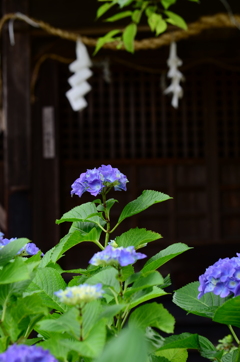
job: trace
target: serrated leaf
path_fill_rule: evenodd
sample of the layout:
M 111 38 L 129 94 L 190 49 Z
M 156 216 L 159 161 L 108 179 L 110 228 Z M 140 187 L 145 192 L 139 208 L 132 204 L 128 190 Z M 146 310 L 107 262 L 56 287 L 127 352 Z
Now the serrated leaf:
M 106 209 L 104 207 L 102 203 L 101 204 L 97 206 L 97 210 L 99 211 L 103 211 L 102 212 L 106 210 L 107 212 L 109 212 L 113 205 L 117 202 L 118 202 L 118 200 L 111 198 L 112 199 L 108 199 L 106 202 L 106 206 L 105 204 Z
M 140 273 L 140 276 L 133 284 L 131 288 L 128 288 L 124 295 L 127 297 L 135 293 L 139 290 L 141 290 L 154 286 L 158 286 L 162 284 L 163 284 L 164 281 L 163 278 L 159 272 L 154 272 L 149 274 L 146 276 L 142 276 Z
M 202 298 L 198 299 L 198 295 L 199 293 L 198 289 L 199 285 L 199 282 L 193 282 L 176 291 L 173 296 L 173 302 L 183 309 L 193 314 L 210 318 L 213 318 L 214 314 L 218 307 L 224 303 L 225 299 L 218 296 L 212 293 L 206 293 Z
M 228 300 L 219 307 L 217 309 L 214 314 L 213 319 L 213 321 L 224 324 L 233 326 L 240 327 L 240 317 L 239 313 L 240 305 L 240 296 L 236 297 L 235 297 Z
M 48 308 L 44 305 L 42 304 L 42 300 L 40 296 L 36 293 L 35 294 L 27 296 L 18 300 L 11 309 L 11 313 L 13 317 L 17 324 L 18 324 L 25 318 L 31 315 L 39 314 L 46 315 L 48 314 Z
M 176 3 L 177 0 L 161 0 L 161 2 L 164 8 L 167 9 L 172 5 Z M 194 1 L 196 0 L 192 0 Z
M 200 348 L 199 339 L 197 334 L 183 333 L 179 335 L 177 335 L 171 336 L 165 339 L 164 343 L 157 351 L 168 349 L 180 348 L 191 349 L 198 349 Z
M 237 350 L 230 351 L 232 352 L 227 353 L 222 356 L 222 362 L 238 362 L 240 357 L 240 353 L 239 350 L 235 349 Z
M 106 346 L 103 352 L 100 356 L 96 361 L 97 362 L 142 362 L 147 362 L 147 346 L 145 338 L 143 332 L 139 329 L 133 326 L 130 327 L 124 328 L 117 337 L 112 338 Z
M 186 349 L 181 348 L 179 349 L 172 349 L 160 351 L 156 352 L 156 355 L 159 356 L 167 358 L 169 361 L 174 362 L 186 362 L 188 357 L 188 353 Z
M 206 338 L 202 336 L 199 336 L 199 341 L 200 349 L 199 349 L 201 356 L 208 359 L 213 360 L 216 358 L 217 361 L 221 360 L 221 359 L 223 352 L 224 351 L 217 351 L 215 346 Z
M 162 304 L 153 303 L 149 303 L 139 307 L 131 313 L 129 320 L 129 325 L 133 324 L 136 326 L 145 330 L 148 326 L 157 328 L 167 333 L 173 333 L 174 329 L 175 320 L 173 316 L 164 308 Z
M 149 190 L 145 190 L 137 199 L 127 204 L 122 211 L 119 218 L 118 223 L 120 223 L 125 219 L 129 217 L 137 214 L 145 210 L 154 204 L 162 202 L 171 199 L 171 197 L 163 193 L 157 191 Z
M 117 237 L 116 238 L 115 240 L 119 247 L 120 246 L 126 247 L 130 246 L 134 246 L 136 250 L 140 245 L 148 243 L 159 239 L 163 237 L 160 234 L 147 230 L 143 228 L 139 229 L 140 228 L 134 228 L 136 229 L 131 229 Z
M 99 321 L 99 316 L 101 315 L 103 308 L 103 307 L 100 300 L 96 300 L 86 304 L 88 305 L 86 305 L 84 308 L 83 315 L 83 335 L 84 339 L 86 339 L 93 328 L 95 328 L 95 324 Z
M 111 8 L 114 4 L 115 3 L 106 3 L 102 5 L 98 8 L 96 17 L 99 18 Z
M 68 212 L 63 215 L 60 220 L 56 220 L 56 224 L 60 224 L 64 222 L 78 222 L 76 221 L 84 222 L 86 221 L 91 222 L 97 225 L 104 225 L 105 223 L 102 219 L 101 217 L 97 216 L 97 208 L 95 204 L 91 202 L 90 202 L 83 204 L 74 208 Z
M 39 292 L 43 303 L 50 308 L 58 310 L 62 312 L 67 310 L 68 308 L 66 305 L 60 302 L 58 297 L 53 292 L 66 288 L 66 283 L 58 272 L 54 269 L 49 267 L 45 267 L 44 269 L 38 269 L 34 278 L 25 292 L 28 293 Z
M 99 319 L 104 318 L 110 319 L 114 317 L 116 315 L 122 310 L 126 307 L 126 304 L 115 304 L 113 305 L 107 305 L 103 307 L 103 310 L 99 317 Z
M 45 319 L 39 322 L 38 321 L 37 331 L 42 335 L 42 331 L 53 332 L 62 333 L 66 332 L 70 334 L 77 339 L 79 339 L 80 335 L 80 326 L 78 318 L 79 318 L 79 313 L 77 309 L 75 308 L 70 308 L 67 312 L 62 315 L 61 315 L 56 319 Z
M 188 29 L 188 27 L 184 19 L 178 15 L 170 11 L 165 11 L 165 14 L 169 17 L 166 21 L 183 29 L 186 30 Z
M 106 19 L 104 20 L 108 22 L 113 22 L 127 17 L 132 16 L 132 11 L 123 11 L 125 12 L 121 12 L 114 15 Z
M 101 270 L 89 278 L 87 279 L 87 283 L 91 285 L 94 285 L 100 283 L 104 285 L 104 286 L 108 286 L 114 288 L 115 291 L 119 292 L 120 288 L 118 280 L 116 278 L 118 272 L 115 268 L 111 267 L 108 267 L 108 268 Z
M 183 243 L 176 243 L 172 245 L 171 245 L 154 256 L 148 260 L 141 271 L 143 274 L 153 270 L 159 269 L 158 268 L 163 265 L 170 260 L 181 254 L 186 251 L 192 249 L 192 248 Z
M 82 341 L 72 340 L 63 336 L 62 338 L 60 335 L 51 338 L 48 340 L 38 344 L 44 348 L 49 350 L 55 357 L 60 358 L 64 358 L 64 360 L 67 360 L 67 356 L 70 351 L 74 351 L 78 353 L 78 355 L 82 357 L 95 358 L 100 354 L 103 348 L 105 343 L 106 335 L 105 321 L 101 321 L 96 324 L 91 333 L 86 340 Z
M 0 272 L 0 284 L 6 284 L 13 283 L 29 279 L 30 278 L 30 274 L 24 260 L 22 258 L 18 257 L 14 260 L 14 261 L 4 266 L 4 267 Z
M 125 29 L 123 33 L 123 42 L 126 49 L 128 51 L 132 53 L 134 52 L 134 41 L 137 31 L 137 25 L 134 23 L 130 23 Z
M 0 249 L 0 266 L 4 266 L 6 264 L 17 255 L 21 248 L 22 248 L 31 240 L 29 240 L 25 238 L 21 238 L 14 240 Z
M 154 286 L 154 287 L 144 290 L 138 292 L 134 294 L 131 301 L 129 305 L 129 309 L 131 309 L 137 306 L 138 305 L 143 303 L 149 300 L 168 294 L 163 290 L 160 288 Z
M 98 238 L 99 234 L 95 227 L 88 234 L 84 235 L 80 234 L 78 230 L 72 233 L 68 234 L 63 238 L 61 240 L 57 246 L 54 249 L 50 257 L 50 261 L 54 263 L 56 263 L 61 257 L 64 253 L 73 247 L 83 242 L 98 242 Z
M 3 337 L 1 337 L 0 340 L 0 353 L 1 353 L 5 352 L 8 346 L 9 342 L 9 337 L 7 336 Z

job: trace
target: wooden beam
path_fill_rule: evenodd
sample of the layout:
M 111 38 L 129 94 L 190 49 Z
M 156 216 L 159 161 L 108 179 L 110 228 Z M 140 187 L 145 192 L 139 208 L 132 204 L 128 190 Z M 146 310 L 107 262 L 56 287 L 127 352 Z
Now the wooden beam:
M 30 41 L 29 34 L 19 29 L 27 29 L 27 24 L 21 23 L 15 33 L 15 46 L 10 45 L 8 30 L 5 26 L 2 38 L 2 56 L 3 78 L 3 112 L 6 125 L 4 140 L 4 158 L 6 201 L 6 209 L 8 214 L 7 223 L 7 232 L 9 236 L 23 236 L 30 237 L 30 220 L 29 199 L 30 177 L 30 146 L 31 144 L 30 113 Z M 2 14 L 13 12 L 17 12 L 28 13 L 28 0 L 2 0 Z M 26 222 L 22 223 L 23 214 Z

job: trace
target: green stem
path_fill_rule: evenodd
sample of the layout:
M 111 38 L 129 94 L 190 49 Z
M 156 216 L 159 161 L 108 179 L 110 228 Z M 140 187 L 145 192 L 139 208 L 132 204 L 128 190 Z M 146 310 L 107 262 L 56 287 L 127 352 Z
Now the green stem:
M 119 223 L 117 223 L 114 227 L 110 232 L 110 233 L 114 232 L 116 228 L 121 224 Z
M 240 344 L 240 342 L 236 334 L 231 325 L 228 325 L 229 328 L 234 338 L 238 345 Z
M 82 307 L 80 306 L 79 306 L 78 310 L 79 309 L 80 325 L 80 336 L 79 340 L 82 341 L 83 341 L 83 318 L 82 318 L 83 316 L 82 311 Z
M 106 197 L 106 193 L 102 193 L 103 204 L 104 210 L 104 214 L 107 226 L 105 231 L 106 233 L 105 237 L 105 241 L 104 246 L 106 247 L 108 245 L 110 237 L 110 232 L 111 228 L 110 223 L 110 216 L 108 210 L 107 212 Z
M 124 318 L 122 318 L 121 329 L 123 327 L 129 314 L 129 311 L 128 311 L 124 313 L 122 317 Z
M 104 250 L 104 248 L 100 242 L 98 241 L 92 241 L 102 250 Z

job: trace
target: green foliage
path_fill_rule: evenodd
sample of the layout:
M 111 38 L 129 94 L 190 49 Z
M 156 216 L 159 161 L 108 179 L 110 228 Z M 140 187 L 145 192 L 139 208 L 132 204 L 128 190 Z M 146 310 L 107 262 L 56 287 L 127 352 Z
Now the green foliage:
M 149 190 L 145 190 L 137 199 L 131 202 L 126 205 L 121 213 L 119 218 L 118 221 L 119 224 L 125 219 L 132 216 L 137 214 L 145 210 L 151 206 L 157 203 L 158 203 L 171 199 L 171 197 L 163 193 L 157 191 Z
M 145 0 L 97 0 L 100 2 L 105 1 L 105 3 L 100 6 L 97 12 L 97 18 L 99 18 L 103 15 L 110 9 L 114 10 L 116 13 L 104 21 L 113 22 L 118 21 L 124 18 L 131 17 L 131 23 L 126 26 L 123 30 L 117 30 L 115 34 L 114 31 L 107 34 L 103 37 L 99 39 L 94 54 L 98 52 L 103 45 L 109 42 L 116 42 L 116 47 L 122 48 L 123 44 L 126 50 L 132 53 L 134 52 L 134 42 L 137 32 L 137 26 L 141 20 L 146 21 L 151 31 L 154 32 L 157 36 L 167 30 L 167 23 L 177 26 L 185 30 L 187 29 L 187 25 L 183 18 L 174 12 L 167 10 L 178 1 L 176 0 L 161 0 L 157 1 Z M 199 0 L 187 0 L 198 4 Z M 127 10 L 122 11 L 122 9 L 127 7 Z
M 76 207 L 63 215 L 56 223 L 71 222 L 69 232 L 60 242 L 43 256 L 39 253 L 31 257 L 18 256 L 19 250 L 27 243 L 28 239 L 19 239 L 0 248 L 0 353 L 4 352 L 10 344 L 35 344 L 49 350 L 61 362 L 157 362 L 186 362 L 188 355 L 188 349 L 197 349 L 203 357 L 220 362 L 237 362 L 239 355 L 235 350 L 224 351 L 216 349 L 209 340 L 196 334 L 185 333 L 164 338 L 159 334 L 163 332 L 170 334 L 174 333 L 175 319 L 162 304 L 158 303 L 155 299 L 168 294 L 164 289 L 172 283 L 169 275 L 164 278 L 158 269 L 166 263 L 191 248 L 181 242 L 169 246 L 148 259 L 142 267 L 134 271 L 133 262 L 142 257 L 136 250 L 145 247 L 149 243 L 162 238 L 161 234 L 142 228 L 133 228 L 120 235 L 108 246 L 110 235 L 124 220 L 141 212 L 153 205 L 171 199 L 171 197 L 158 191 L 146 190 L 137 199 L 130 202 L 124 207 L 115 226 L 111 224 L 110 212 L 117 201 L 113 199 L 106 200 L 106 194 L 102 191 L 102 198 Z M 198 299 L 198 283 L 192 283 L 175 292 L 173 301 L 179 306 L 189 312 L 212 319 L 216 322 L 240 327 L 239 311 L 240 297 L 224 299 L 209 293 Z M 146 14 L 152 30 L 158 33 L 169 19 L 183 25 L 175 14 L 167 10 L 175 1 L 162 0 L 163 12 L 158 15 L 157 7 L 140 0 L 134 11 L 124 10 L 118 17 L 131 16 L 132 23 L 126 27 L 123 33 L 124 46 L 133 52 L 133 41 L 141 15 Z M 84 241 L 98 246 L 100 251 L 112 250 L 113 254 L 106 255 L 84 269 L 79 266 L 75 269 L 64 271 L 58 262 L 67 251 Z M 135 3 L 135 0 L 105 1 L 98 12 L 98 16 L 102 15 L 116 3 L 122 8 Z M 68 289 L 61 273 L 72 273 L 77 274 L 69 280 Z M 124 251 L 122 263 L 115 258 L 114 253 Z M 93 289 L 103 288 L 95 298 Z M 30 338 L 32 331 L 38 332 L 37 338 Z M 109 39 L 118 33 L 112 32 Z M 105 233 L 105 241 L 100 239 Z M 64 294 L 65 299 L 60 297 Z

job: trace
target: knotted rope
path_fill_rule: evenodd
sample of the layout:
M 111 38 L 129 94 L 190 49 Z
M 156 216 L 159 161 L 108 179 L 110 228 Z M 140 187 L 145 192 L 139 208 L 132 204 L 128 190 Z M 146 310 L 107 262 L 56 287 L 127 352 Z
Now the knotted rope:
M 228 14 L 220 13 L 212 16 L 203 16 L 197 21 L 188 25 L 188 30 L 178 30 L 165 33 L 158 37 L 139 40 L 135 40 L 134 45 L 136 50 L 156 49 L 170 44 L 172 40 L 177 41 L 198 35 L 203 31 L 212 28 L 222 28 L 226 27 L 231 28 L 236 28 L 236 23 L 240 23 L 240 15 L 234 15 L 234 23 L 232 19 Z M 65 39 L 76 42 L 79 38 L 86 46 L 95 47 L 97 43 L 97 39 L 83 36 L 75 32 L 71 32 L 58 28 L 56 28 L 42 21 L 16 13 L 10 13 L 3 16 L 0 20 L 0 34 L 3 27 L 6 22 L 12 19 L 16 19 L 24 21 L 28 23 L 32 22 L 38 25 L 38 27 L 50 34 Z M 114 50 L 118 50 L 116 47 L 118 42 L 105 43 L 103 48 Z

